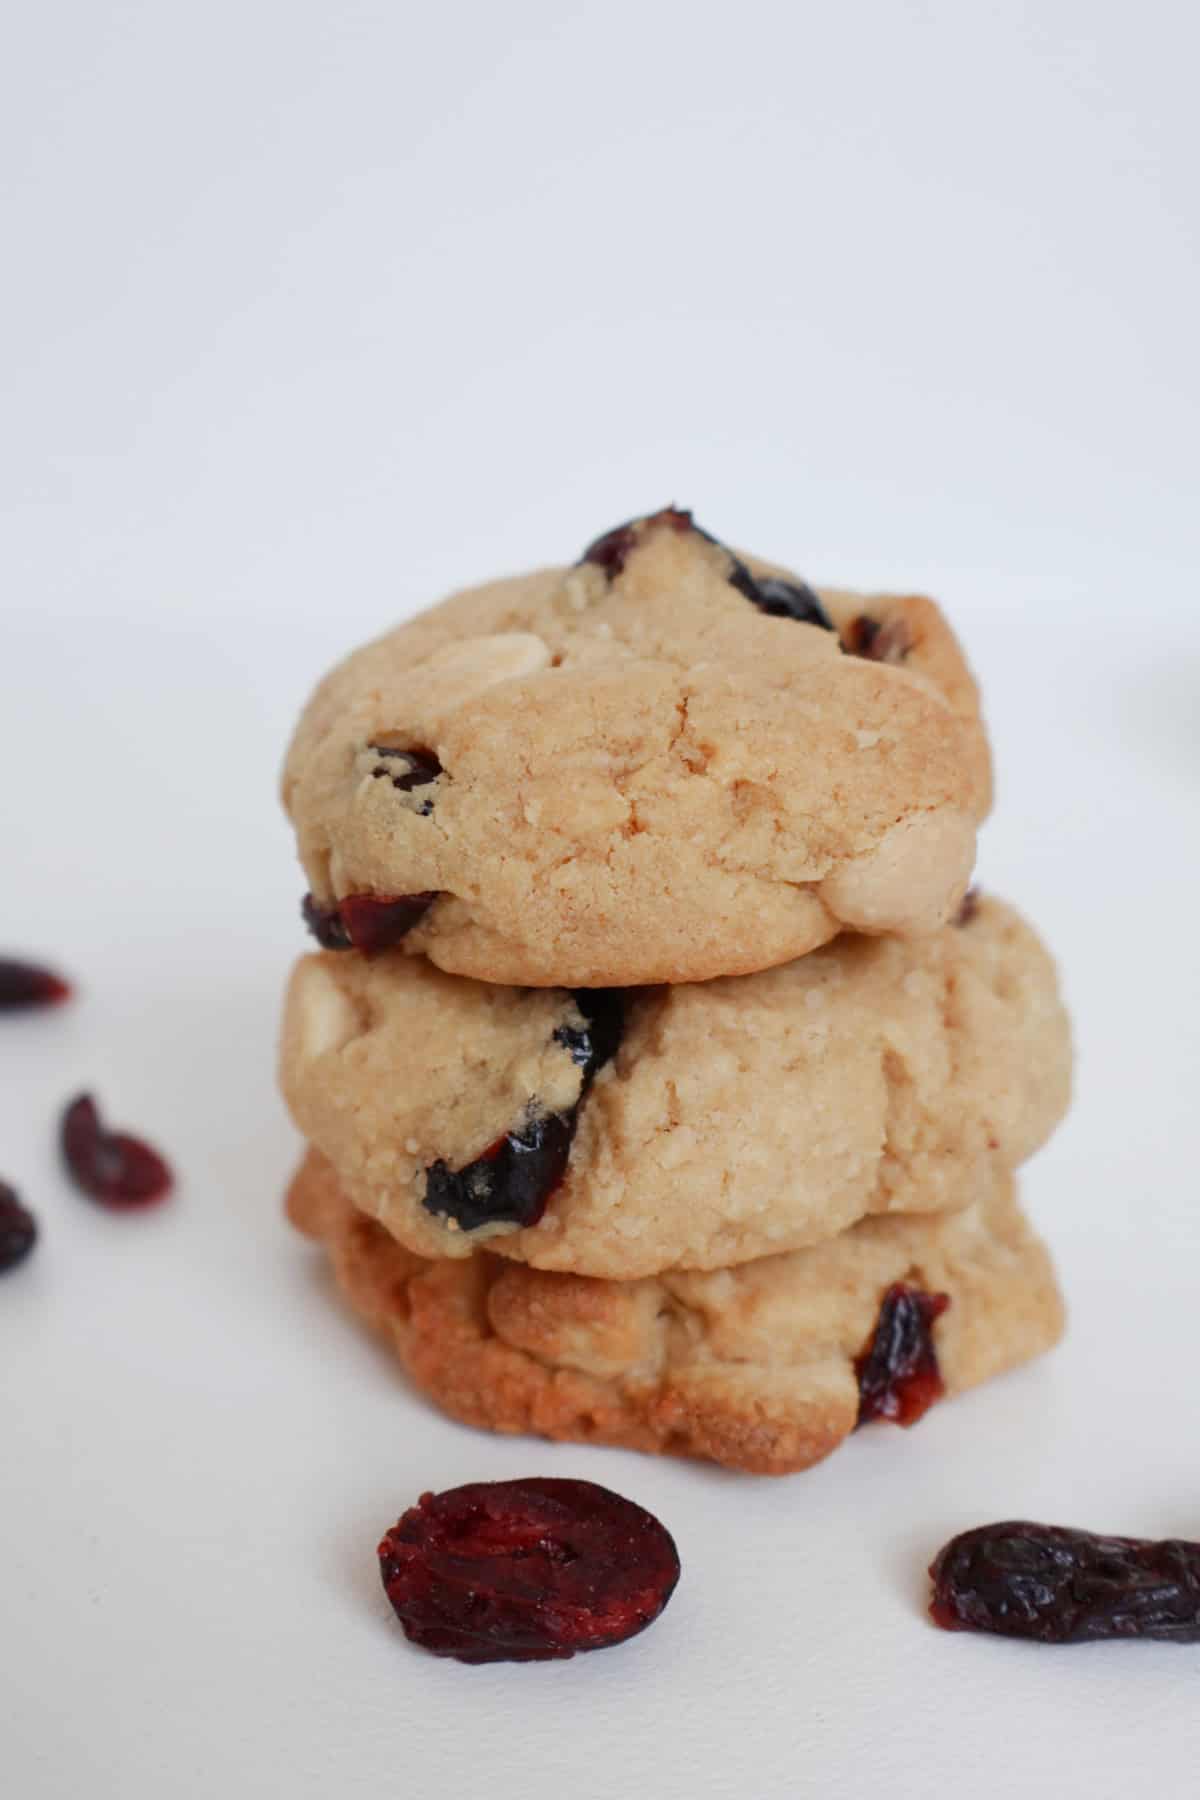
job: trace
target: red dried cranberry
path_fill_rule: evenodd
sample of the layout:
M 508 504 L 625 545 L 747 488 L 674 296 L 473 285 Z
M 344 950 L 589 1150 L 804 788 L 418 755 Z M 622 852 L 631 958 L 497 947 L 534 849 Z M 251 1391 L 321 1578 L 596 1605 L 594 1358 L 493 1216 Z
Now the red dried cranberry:
M 872 647 L 880 632 L 881 626 L 878 621 L 866 615 L 860 615 L 851 620 L 846 628 L 843 640 L 844 648 L 849 654 L 866 658 L 871 657 Z
M 875 1419 L 885 1419 L 907 1427 L 916 1423 L 944 1391 L 932 1337 L 932 1325 L 950 1305 L 949 1295 L 932 1295 L 906 1283 L 895 1283 L 885 1292 L 873 1337 L 855 1363 L 860 1395 L 858 1426 Z
M 586 1481 L 537 1478 L 517 1481 L 469 1484 L 437 1495 L 426 1493 L 384 1537 L 378 1549 L 383 1585 L 409 1640 L 434 1653 L 470 1663 L 564 1659 L 625 1641 L 650 1625 L 664 1609 L 680 1577 L 679 1557 L 670 1534 L 649 1512 L 607 1489 Z
M 525 1227 L 537 1224 L 564 1177 L 581 1109 L 598 1070 L 614 1056 L 622 1035 L 626 997 L 622 990 L 581 990 L 573 996 L 587 1023 L 582 1027 L 562 1025 L 552 1034 L 584 1072 L 578 1102 L 565 1113 L 549 1113 L 532 1106 L 522 1121 L 474 1160 L 457 1171 L 440 1158 L 427 1169 L 423 1207 L 438 1219 L 451 1220 L 463 1231 L 477 1230 L 488 1224 L 507 1223 Z
M 368 895 L 352 895 L 344 897 L 339 904 L 341 918 L 353 946 L 368 955 L 392 947 L 401 941 L 426 913 L 437 896 L 430 891 L 391 898 Z
M 974 920 L 978 913 L 980 901 L 980 893 L 978 888 L 972 887 L 967 890 L 953 921 L 954 925 L 961 928 L 968 925 Z
M 1021 1521 L 1011 1521 L 978 1528 L 954 1538 L 942 1549 L 930 1569 L 934 1589 L 930 1612 L 935 1622 L 947 1630 L 971 1630 L 1055 1644 L 1138 1638 L 1184 1643 L 1200 1642 L 1200 1543 L 1177 1539 L 1158 1542 L 1097 1534 Z
M 162 1200 L 174 1185 L 171 1170 L 160 1154 L 142 1140 L 122 1132 L 111 1132 L 104 1127 L 94 1100 L 86 1093 L 68 1104 L 61 1121 L 61 1146 L 68 1167 L 77 1184 L 97 1202 L 116 1210 L 141 1208 Z
M 425 892 L 405 896 L 385 897 L 362 894 L 345 896 L 335 907 L 322 907 L 309 893 L 302 903 L 302 917 L 321 947 L 331 950 L 356 949 L 369 956 L 397 945 L 426 913 L 437 897 L 436 892 Z
M 730 562 L 729 583 L 766 614 L 813 624 L 832 632 L 835 628 L 816 594 L 806 584 L 777 577 L 756 577 L 745 563 L 717 538 L 696 524 L 690 511 L 672 506 L 640 520 L 633 520 L 615 528 L 594 541 L 584 553 L 581 562 L 598 564 L 612 580 L 621 572 L 642 531 L 657 526 L 667 526 L 679 532 L 690 530 L 725 553 Z
M 44 967 L 14 958 L 0 958 L 0 1012 L 37 1009 L 61 1004 L 71 996 L 71 986 L 54 972 Z
M 0 1274 L 14 1268 L 28 1256 L 34 1247 L 37 1237 L 37 1226 L 34 1217 L 22 1204 L 16 1191 L 0 1180 Z
M 847 626 L 843 640 L 843 647 L 849 654 L 874 661 L 895 664 L 903 662 L 912 646 L 906 626 L 899 619 L 885 624 L 866 615 L 859 615 Z
M 580 564 L 593 564 L 600 567 L 611 581 L 622 572 L 626 561 L 636 542 L 636 522 L 629 522 L 611 529 L 595 539 L 587 548 L 580 559 Z
M 580 560 L 581 564 L 594 564 L 602 568 L 611 580 L 621 573 L 629 556 L 636 544 L 640 530 L 656 526 L 666 526 L 680 533 L 694 528 L 690 511 L 669 506 L 651 515 L 629 521 L 604 533 L 590 544 Z

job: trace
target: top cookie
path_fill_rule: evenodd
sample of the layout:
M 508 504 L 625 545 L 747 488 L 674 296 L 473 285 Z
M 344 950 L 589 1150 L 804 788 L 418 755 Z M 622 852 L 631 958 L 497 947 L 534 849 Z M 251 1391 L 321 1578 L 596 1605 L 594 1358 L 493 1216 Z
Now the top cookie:
M 976 828 L 990 804 L 990 764 L 976 687 L 950 628 L 929 599 L 820 593 L 756 560 L 747 563 L 694 526 L 689 513 L 669 509 L 600 537 L 575 567 L 534 572 L 460 593 L 355 653 L 323 681 L 302 717 L 287 758 L 283 790 L 312 892 L 306 916 L 325 947 L 405 945 L 449 971 L 509 985 L 582 987 L 692 981 L 756 971 L 802 956 L 845 928 L 925 935 L 954 915 L 973 865 Z

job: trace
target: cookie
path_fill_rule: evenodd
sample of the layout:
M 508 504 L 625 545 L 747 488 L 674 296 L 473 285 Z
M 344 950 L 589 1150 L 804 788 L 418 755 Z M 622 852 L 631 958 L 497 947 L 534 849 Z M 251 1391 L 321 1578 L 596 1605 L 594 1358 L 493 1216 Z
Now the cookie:
M 304 713 L 288 754 L 282 790 L 311 890 L 306 916 L 326 947 L 404 947 L 453 972 L 503 984 L 577 987 L 693 981 L 757 971 L 802 956 L 847 927 L 866 932 L 930 933 L 954 915 L 973 865 L 976 830 L 990 803 L 990 764 L 976 687 L 949 626 L 929 599 L 822 592 L 736 556 L 695 527 L 689 514 L 671 509 L 598 539 L 579 564 L 495 582 L 455 596 L 355 653 L 323 681 Z
M 718 1268 L 832 1237 L 867 1214 L 961 1208 L 1036 1150 L 1064 1113 L 1070 1087 L 1070 1041 L 1051 959 L 1030 928 L 1004 903 L 983 897 L 966 923 L 919 940 L 846 936 L 798 961 L 748 977 L 638 990 L 509 989 L 448 975 L 419 958 L 312 955 L 298 964 L 286 1003 L 281 1065 L 283 1091 L 301 1132 L 331 1159 L 353 1202 L 417 1254 L 462 1258 L 480 1246 L 543 1268 L 628 1280 L 675 1268 Z
M 437 1405 L 461 1421 L 493 1430 L 707 1458 L 731 1468 L 770 1475 L 800 1471 L 828 1455 L 876 1407 L 864 1406 L 880 1364 L 880 1326 L 896 1284 L 927 1299 L 920 1317 L 933 1320 L 918 1351 L 923 1403 L 976 1385 L 1051 1348 L 1063 1331 L 1063 1310 L 1050 1259 L 1018 1209 L 1011 1180 L 999 1182 L 993 1195 L 953 1214 L 923 1214 L 867 1220 L 826 1244 L 708 1273 L 675 1273 L 625 1284 L 536 1270 L 485 1253 L 465 1261 L 431 1261 L 415 1256 L 349 1203 L 326 1159 L 311 1151 L 290 1189 L 289 1212 L 297 1226 L 323 1242 L 351 1306 L 391 1343 L 412 1379 Z

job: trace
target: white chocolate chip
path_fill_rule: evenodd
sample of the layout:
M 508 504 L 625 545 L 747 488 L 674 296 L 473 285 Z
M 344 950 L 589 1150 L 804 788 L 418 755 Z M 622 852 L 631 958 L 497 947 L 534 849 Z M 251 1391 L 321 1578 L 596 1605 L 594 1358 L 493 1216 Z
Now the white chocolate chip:
M 458 700 L 466 700 L 502 682 L 531 674 L 548 665 L 551 658 L 549 647 L 540 637 L 531 633 L 507 633 L 479 637 L 443 646 L 428 659 L 425 668 L 441 677 L 454 675 Z
M 358 1033 L 358 1021 L 355 1009 L 331 975 L 319 964 L 308 964 L 297 976 L 297 996 L 302 1056 L 309 1061 L 341 1048 Z
M 580 571 L 572 571 L 566 578 L 563 591 L 568 606 L 575 612 L 584 612 L 589 604 L 588 586 Z

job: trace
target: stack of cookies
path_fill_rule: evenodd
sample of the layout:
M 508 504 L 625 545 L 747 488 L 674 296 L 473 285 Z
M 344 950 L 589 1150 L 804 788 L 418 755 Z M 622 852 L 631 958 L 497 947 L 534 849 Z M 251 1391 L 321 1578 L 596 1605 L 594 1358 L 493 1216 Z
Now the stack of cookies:
M 1047 1138 L 1068 1105 L 1071 1046 L 1050 957 L 1028 925 L 1004 902 L 968 891 L 977 829 L 990 804 L 990 762 L 976 687 L 952 632 L 930 600 L 813 590 L 788 572 L 731 552 L 675 507 L 607 532 L 574 564 L 460 593 L 354 654 L 323 681 L 301 720 L 286 763 L 285 795 L 310 887 L 304 914 L 322 949 L 297 965 L 287 997 L 282 1056 L 283 1093 L 310 1147 L 288 1195 L 291 1219 L 325 1246 L 350 1303 L 391 1342 L 415 1383 L 455 1418 L 500 1430 L 707 1457 L 739 1469 L 781 1474 L 811 1465 L 870 1417 L 910 1423 L 932 1402 L 1045 1351 L 1061 1332 L 1062 1307 L 1049 1258 L 1018 1207 L 1013 1172 Z

